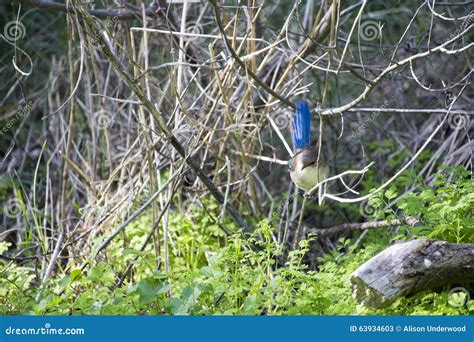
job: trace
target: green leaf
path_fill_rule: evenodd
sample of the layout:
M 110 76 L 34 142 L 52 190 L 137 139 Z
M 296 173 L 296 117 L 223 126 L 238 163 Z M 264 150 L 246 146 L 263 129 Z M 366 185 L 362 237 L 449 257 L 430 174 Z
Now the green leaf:
M 71 281 L 72 282 L 79 278 L 82 273 L 82 270 L 78 269 L 76 269 L 72 271 L 70 275 Z
M 385 197 L 390 200 L 396 198 L 398 195 L 398 193 L 395 187 L 396 186 L 392 186 L 387 190 L 385 192 Z
M 115 274 L 110 268 L 108 264 L 104 262 L 100 262 L 99 264 L 95 266 L 91 269 L 87 278 L 89 280 L 93 283 L 96 284 L 102 284 L 106 286 L 108 286 L 112 285 L 115 281 Z
M 139 282 L 137 288 L 137 292 L 139 296 L 141 304 L 147 304 L 156 300 L 158 295 L 161 294 L 166 293 L 170 288 L 168 284 L 159 279 L 153 278 L 145 278 Z
M 4 241 L 0 242 L 0 254 L 2 254 L 6 251 L 8 250 L 11 245 L 11 243 L 9 242 L 2 242 Z

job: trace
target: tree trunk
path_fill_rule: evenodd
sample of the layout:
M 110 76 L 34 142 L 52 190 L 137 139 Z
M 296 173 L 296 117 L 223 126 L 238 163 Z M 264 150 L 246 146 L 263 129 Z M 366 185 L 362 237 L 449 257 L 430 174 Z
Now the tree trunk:
M 457 244 L 431 239 L 420 239 L 396 244 L 389 247 L 369 260 L 352 273 L 350 280 L 354 298 L 368 307 L 380 307 L 391 303 L 399 297 L 431 289 L 437 289 L 450 284 L 461 283 L 474 283 L 474 244 Z

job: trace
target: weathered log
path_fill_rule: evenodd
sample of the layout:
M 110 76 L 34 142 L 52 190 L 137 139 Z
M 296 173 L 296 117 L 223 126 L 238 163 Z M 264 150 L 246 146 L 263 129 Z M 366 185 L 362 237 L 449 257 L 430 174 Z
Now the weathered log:
M 438 289 L 450 284 L 463 283 L 474 283 L 474 244 L 457 244 L 431 239 L 420 239 L 392 245 L 369 260 L 353 272 L 350 279 L 353 297 L 366 306 L 376 308 L 388 305 L 398 298 L 425 290 Z

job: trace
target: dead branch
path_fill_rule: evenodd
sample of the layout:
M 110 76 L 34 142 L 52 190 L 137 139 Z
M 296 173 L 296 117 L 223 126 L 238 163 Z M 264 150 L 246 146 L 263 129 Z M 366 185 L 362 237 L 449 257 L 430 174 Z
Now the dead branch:
M 348 223 L 335 226 L 323 229 L 314 228 L 308 227 L 305 228 L 308 233 L 316 233 L 318 237 L 327 237 L 327 236 L 361 230 L 362 231 L 370 229 L 383 228 L 404 225 L 414 226 L 419 222 L 416 218 L 407 216 L 409 217 L 398 219 L 378 221 L 359 223 Z
M 474 244 L 457 244 L 431 239 L 420 239 L 392 245 L 365 263 L 352 273 L 351 278 L 353 297 L 368 307 L 380 307 L 391 303 L 399 297 L 417 293 L 424 290 L 439 289 L 450 284 L 474 282 Z
M 88 9 L 87 12 L 91 15 L 95 17 L 104 19 L 125 20 L 132 20 L 138 18 L 141 14 L 141 10 L 135 6 L 130 4 L 126 6 L 131 12 L 120 12 L 116 10 L 92 9 Z M 52 11 L 57 11 L 74 14 L 75 12 L 73 7 L 63 3 L 41 0 L 17 0 L 21 3 L 33 5 L 40 8 Z M 154 1 L 150 6 L 145 9 L 145 15 L 152 17 L 158 15 L 159 8 Z

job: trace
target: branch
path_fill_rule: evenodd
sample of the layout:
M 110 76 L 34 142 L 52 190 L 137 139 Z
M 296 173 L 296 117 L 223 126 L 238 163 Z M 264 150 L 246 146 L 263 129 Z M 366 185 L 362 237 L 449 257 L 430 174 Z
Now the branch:
M 129 20 L 136 19 L 137 15 L 141 15 L 140 10 L 133 5 L 127 4 L 126 6 L 134 12 L 120 12 L 116 10 L 95 9 L 91 9 L 87 10 L 89 14 L 98 18 L 112 18 L 115 20 Z M 30 4 L 40 8 L 52 11 L 58 11 L 66 13 L 75 13 L 74 8 L 63 3 L 59 3 L 50 1 L 38 0 L 18 0 L 19 3 Z M 160 10 L 156 3 L 153 3 L 152 5 L 145 9 L 145 15 L 152 17 L 157 15 Z
M 269 93 L 283 103 L 292 108 L 296 109 L 295 104 L 285 97 L 275 91 L 263 81 L 253 72 L 252 72 L 240 58 L 236 52 L 231 45 L 228 39 L 223 25 L 218 12 L 217 5 L 215 0 L 209 0 L 213 8 L 214 13 L 217 25 L 221 34 L 223 37 L 228 50 L 239 66 L 257 83 Z
M 394 244 L 372 258 L 353 272 L 350 278 L 353 297 L 368 307 L 378 308 L 388 305 L 400 297 L 417 293 L 421 291 L 439 289 L 451 284 L 462 283 L 469 283 L 474 281 L 473 267 L 474 263 L 474 244 L 459 244 L 431 239 L 421 239 Z
M 347 110 L 346 112 L 352 112 L 356 113 L 361 112 L 369 112 L 403 113 L 426 114 L 444 114 L 448 113 L 454 115 L 469 115 L 474 116 L 474 111 L 459 110 L 437 109 L 427 109 L 409 108 L 405 109 L 401 108 L 387 108 L 383 107 L 375 108 L 366 108 L 356 107 Z M 331 111 L 331 107 L 326 109 L 322 109 L 325 111 Z
M 404 225 L 414 226 L 418 224 L 419 221 L 415 218 L 408 215 L 407 217 L 399 219 L 394 219 L 390 221 L 385 220 L 381 221 L 377 221 L 360 223 L 348 223 L 335 226 L 328 228 L 323 229 L 311 228 L 307 228 L 306 230 L 311 233 L 316 233 L 320 237 L 324 237 L 341 233 L 359 230 L 366 230 L 370 229 L 390 227 Z
M 376 189 L 368 194 L 364 196 L 355 198 L 348 199 L 325 193 L 323 195 L 320 201 L 325 198 L 328 198 L 337 201 L 341 203 L 351 203 L 360 202 L 371 197 L 385 188 L 408 168 L 418 157 L 424 150 L 443 125 L 448 117 L 451 111 L 453 106 L 469 84 L 467 82 L 458 94 L 452 101 L 446 113 L 440 123 L 435 129 L 424 143 L 420 148 L 407 163 L 388 180 Z M 328 183 L 326 182 L 332 178 L 328 178 L 328 179 L 315 185 L 312 189 L 308 191 L 309 195 L 313 194 L 316 189 L 323 184 Z
M 222 194 L 200 167 L 198 162 L 194 160 L 170 130 L 161 115 L 139 86 L 128 73 L 111 50 L 109 44 L 103 36 L 102 32 L 98 29 L 91 15 L 82 8 L 78 8 L 80 14 L 91 31 L 102 51 L 119 75 L 141 102 L 144 107 L 151 113 L 156 123 L 158 128 L 167 140 L 184 160 L 184 161 L 203 183 L 208 189 L 211 194 L 221 206 L 225 202 Z M 244 233 L 250 233 L 249 227 L 238 211 L 231 204 L 227 203 L 227 210 L 237 226 L 242 229 Z
M 39 302 L 41 299 L 44 288 L 45 290 L 46 283 L 50 276 L 54 268 L 54 266 L 61 250 L 61 246 L 63 242 L 64 236 L 64 230 L 62 230 L 59 235 L 57 243 L 54 250 L 53 255 L 49 263 L 46 271 L 42 280 L 42 282 L 39 291 L 36 296 L 35 298 L 35 302 Z
M 382 79 L 393 71 L 416 60 L 421 58 L 426 57 L 436 52 L 443 52 L 443 49 L 450 44 L 454 43 L 457 40 L 466 34 L 474 25 L 470 25 L 469 27 L 464 30 L 459 34 L 448 40 L 442 44 L 434 48 L 412 56 L 398 62 L 396 62 L 385 69 L 372 81 L 372 83 L 367 84 L 365 88 L 359 96 L 355 99 L 347 104 L 341 106 L 337 108 L 334 108 L 323 110 L 316 108 L 315 110 L 321 115 L 330 115 L 339 114 L 344 112 L 352 108 L 365 99 L 368 95 Z

